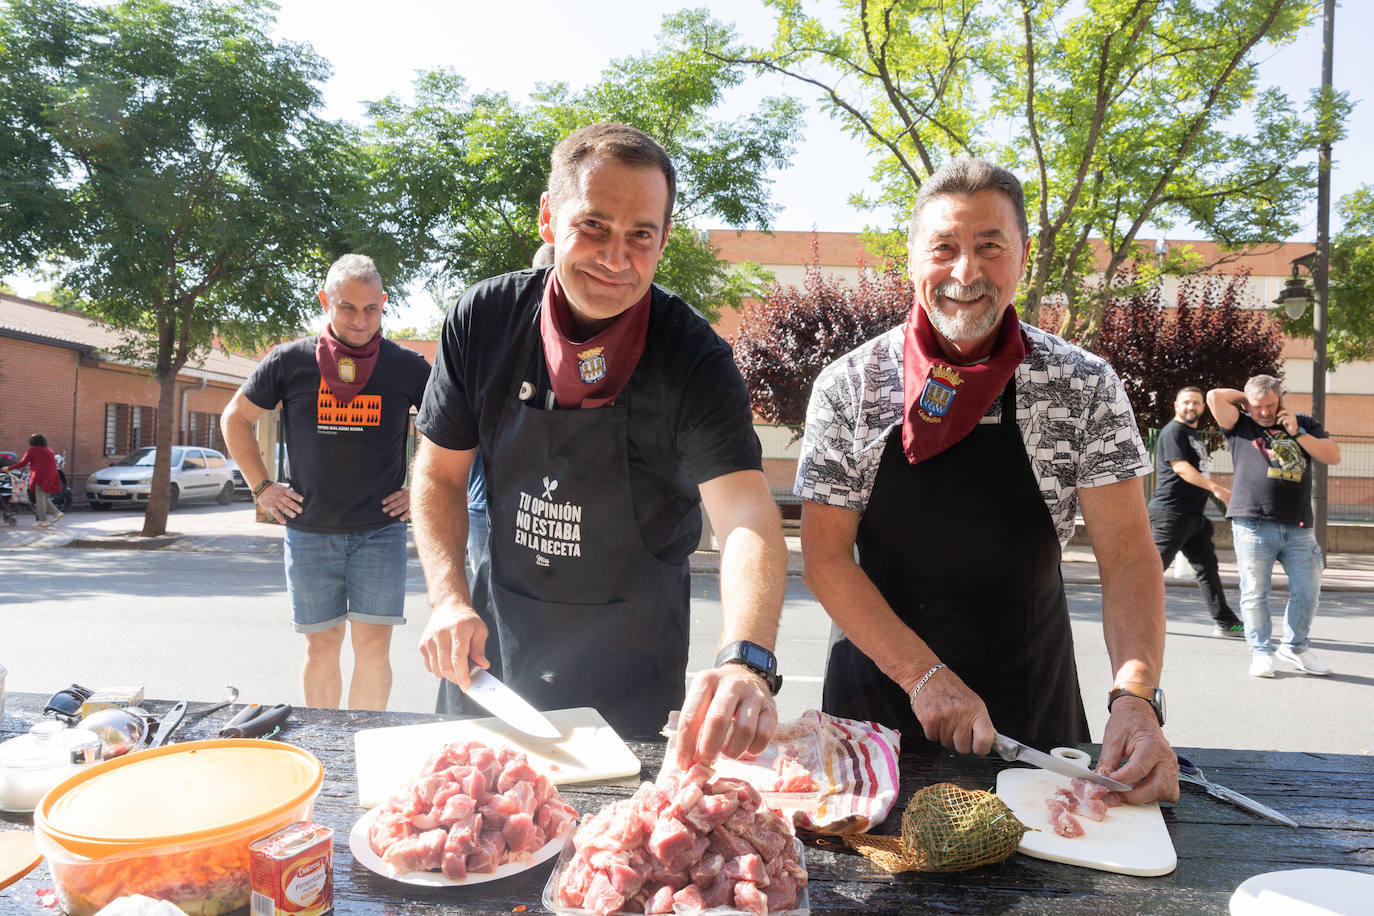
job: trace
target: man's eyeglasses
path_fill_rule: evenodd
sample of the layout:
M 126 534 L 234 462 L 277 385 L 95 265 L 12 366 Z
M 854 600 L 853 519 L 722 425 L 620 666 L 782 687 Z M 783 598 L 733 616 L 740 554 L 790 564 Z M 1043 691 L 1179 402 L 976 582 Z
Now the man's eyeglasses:
M 75 725 L 82 717 L 82 704 L 94 693 L 91 689 L 83 687 L 77 684 L 73 684 L 67 688 L 57 691 L 49 700 L 44 710 L 44 715 L 53 717 L 63 721 L 70 725 Z

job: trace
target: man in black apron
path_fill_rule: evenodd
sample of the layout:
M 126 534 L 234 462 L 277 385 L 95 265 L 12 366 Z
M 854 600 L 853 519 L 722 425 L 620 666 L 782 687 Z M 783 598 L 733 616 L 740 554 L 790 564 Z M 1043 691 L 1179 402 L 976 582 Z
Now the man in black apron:
M 556 146 L 539 217 L 541 236 L 555 246 L 554 267 L 510 273 L 472 286 L 447 316 L 417 427 L 423 434 L 414 470 L 416 539 L 433 611 L 420 647 L 428 669 L 442 678 L 440 707 L 469 683 L 470 665 L 487 666 L 488 628 L 473 610 L 463 571 L 466 483 L 474 449 L 480 446 L 487 480 L 490 533 L 489 598 L 503 680 L 542 710 L 594 706 L 621 733 L 647 735 L 661 730 L 671 710 L 682 708 L 679 762 L 762 751 L 776 724 L 776 663 L 772 654 L 785 580 L 785 549 L 777 510 L 764 480 L 747 392 L 727 346 L 684 301 L 651 283 L 669 228 L 675 188 L 674 169 L 659 144 L 630 127 L 603 124 L 581 129 Z M 687 687 L 689 557 L 700 538 L 700 503 L 722 540 L 722 647 L 715 665 Z
M 1115 676 L 1100 762 L 1116 778 L 1135 786 L 1129 801 L 1178 798 L 1177 762 L 1162 732 L 1163 583 L 1137 478 L 1151 470 L 1120 382 L 1104 361 L 1018 320 L 1011 303 L 1029 253 L 1021 185 L 1010 172 L 981 160 L 961 159 L 946 165 L 922 185 L 914 209 L 908 250 L 916 301 L 907 322 L 841 358 L 822 373 L 813 390 L 796 489 L 803 501 L 802 535 L 807 584 L 836 623 L 823 686 L 823 709 L 831 714 L 878 721 L 902 731 L 905 750 L 925 740 L 968 753 L 987 754 L 997 732 L 1042 747 L 1089 740 L 1060 569 L 1060 549 L 1073 529 L 1075 503 L 1080 504 L 1102 572 L 1104 631 Z

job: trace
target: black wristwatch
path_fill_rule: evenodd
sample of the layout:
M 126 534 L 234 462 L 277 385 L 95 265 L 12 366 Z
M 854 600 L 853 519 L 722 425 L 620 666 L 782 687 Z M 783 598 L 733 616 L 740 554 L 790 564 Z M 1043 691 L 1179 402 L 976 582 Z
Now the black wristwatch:
M 783 679 L 777 672 L 776 659 L 773 652 L 755 643 L 743 640 L 728 644 L 718 655 L 714 664 L 718 667 L 730 663 L 740 664 L 760 675 L 768 686 L 772 694 L 777 695 Z
M 1160 726 L 1164 726 L 1166 713 L 1164 693 L 1160 688 L 1129 681 L 1126 685 L 1114 687 L 1110 692 L 1107 707 L 1110 715 L 1112 704 L 1122 696 L 1130 696 L 1144 700 L 1152 706 Z

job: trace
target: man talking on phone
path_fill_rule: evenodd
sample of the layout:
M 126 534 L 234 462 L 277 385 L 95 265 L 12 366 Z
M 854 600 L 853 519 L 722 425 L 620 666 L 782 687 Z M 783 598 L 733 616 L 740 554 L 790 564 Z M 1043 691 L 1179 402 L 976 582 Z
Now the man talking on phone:
M 1268 375 L 1257 375 L 1248 379 L 1243 390 L 1220 388 L 1209 390 L 1206 401 L 1226 439 L 1234 467 L 1231 498 L 1227 506 L 1240 578 L 1241 612 L 1251 656 L 1249 673 L 1255 677 L 1274 678 L 1274 656 L 1308 675 L 1329 675 L 1332 669 L 1318 658 L 1307 642 L 1317 607 L 1324 561 L 1312 530 L 1311 482 L 1312 460 L 1333 466 L 1340 462 L 1340 450 L 1317 420 L 1284 407 L 1280 380 Z M 1277 558 L 1288 578 L 1288 598 L 1284 618 L 1284 632 L 1277 650 L 1271 648 L 1271 622 L 1268 604 L 1273 566 Z

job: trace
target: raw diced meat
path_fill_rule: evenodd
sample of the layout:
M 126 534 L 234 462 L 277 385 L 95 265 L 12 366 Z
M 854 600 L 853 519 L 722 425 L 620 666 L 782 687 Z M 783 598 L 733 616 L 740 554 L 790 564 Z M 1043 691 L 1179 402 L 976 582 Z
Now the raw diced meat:
M 383 865 L 387 867 L 393 875 L 404 874 L 415 871 L 423 871 L 440 868 L 442 862 L 443 852 L 447 834 L 441 829 L 437 829 L 402 839 L 389 846 L 381 857 Z
M 766 886 L 769 882 L 769 878 L 765 870 L 764 861 L 757 855 L 751 854 L 729 860 L 725 865 L 725 872 L 731 879 L 751 882 L 760 886 Z
M 763 891 L 755 884 L 746 880 L 740 880 L 734 886 L 733 901 L 735 909 L 743 912 L 765 916 L 769 911 L 768 901 Z
M 518 782 L 534 780 L 539 775 L 522 754 L 517 758 L 513 758 L 506 762 L 498 778 L 497 787 L 500 792 L 505 792 Z
M 1067 806 L 1062 799 L 1054 798 L 1046 798 L 1045 802 L 1049 810 L 1049 820 L 1054 831 L 1057 835 L 1067 838 L 1074 838 L 1084 835 L 1084 831 L 1080 823 L 1068 810 Z
M 674 888 L 665 884 L 659 884 L 645 900 L 644 909 L 644 914 L 670 914 L 674 912 Z
M 1065 805 L 1068 811 L 1072 813 L 1077 811 L 1080 800 L 1078 796 L 1068 789 L 1060 788 L 1054 793 L 1054 797 L 1062 801 Z
M 693 914 L 700 913 L 705 907 L 705 902 L 699 889 L 692 885 L 688 885 L 674 894 L 674 911 L 678 914 Z
M 1123 802 L 1123 794 L 1114 790 L 1087 781 L 1081 778 L 1074 778 L 1071 782 L 1074 794 L 1083 799 L 1093 799 L 1102 801 L 1106 807 L 1113 807 L 1120 806 Z
M 626 901 L 626 897 L 615 890 L 609 878 L 603 873 L 598 873 L 593 877 L 581 904 L 582 908 L 601 914 L 609 914 L 620 910 Z
M 780 755 L 776 760 L 775 769 L 778 773 L 778 778 L 773 791 L 788 793 L 807 792 L 817 791 L 819 787 L 809 771 L 796 760 L 789 757 Z
M 675 871 L 686 867 L 693 861 L 695 849 L 695 837 L 682 822 L 670 817 L 664 817 L 658 823 L 648 841 L 649 850 L 671 870 Z
M 1079 800 L 1076 813 L 1081 816 L 1086 817 L 1096 822 L 1102 821 L 1107 813 L 1107 805 L 1101 799 L 1084 798 Z
M 686 774 L 662 773 L 656 784 L 644 783 L 631 798 L 612 802 L 584 822 L 572 839 L 574 850 L 557 883 L 554 896 L 561 906 L 605 914 L 607 906 L 618 905 L 622 912 L 660 912 L 695 913 L 715 907 L 742 908 L 749 912 L 763 913 L 794 908 L 799 888 L 806 883 L 806 872 L 797 854 L 790 821 L 759 805 L 759 795 L 739 780 L 709 780 L 709 770 L 695 767 Z M 638 832 L 626 831 L 627 820 L 641 828 Z M 626 875 L 627 870 L 638 879 L 638 886 Z
M 395 792 L 374 818 L 369 834 L 369 845 L 394 874 L 441 869 L 446 876 L 459 880 L 471 873 L 490 873 L 506 862 L 526 860 L 553 838 L 563 836 L 577 816 L 543 775 L 531 768 L 522 751 L 503 747 L 499 753 L 478 742 L 457 740 L 429 759 L 423 770 L 411 783 Z M 514 779 L 502 795 L 486 791 L 503 775 L 528 775 L 529 779 Z

